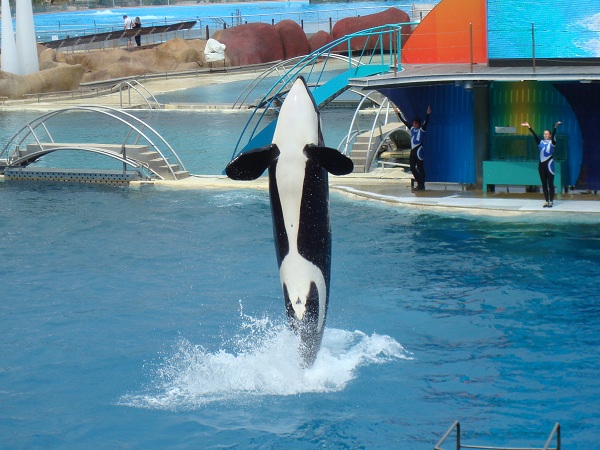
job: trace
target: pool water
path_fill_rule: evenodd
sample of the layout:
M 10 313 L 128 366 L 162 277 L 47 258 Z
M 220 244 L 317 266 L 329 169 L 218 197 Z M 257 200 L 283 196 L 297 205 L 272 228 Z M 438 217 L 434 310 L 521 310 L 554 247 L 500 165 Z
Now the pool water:
M 561 423 L 564 448 L 594 449 L 600 435 L 599 332 L 600 232 L 595 224 L 566 218 L 550 223 L 532 218 L 485 218 L 396 207 L 365 201 L 352 201 L 333 193 L 331 200 L 333 247 L 330 308 L 323 346 L 313 369 L 301 370 L 294 337 L 287 329 L 274 252 L 268 194 L 260 191 L 134 189 L 60 184 L 0 183 L 0 279 L 3 285 L 0 300 L 0 448 L 431 448 L 455 419 L 461 420 L 465 442 L 514 446 L 542 446 L 555 422 Z
M 348 199 L 333 192 L 331 199 L 333 245 L 330 305 L 323 345 L 313 368 L 302 370 L 295 336 L 288 331 L 274 251 L 268 193 L 262 191 L 137 188 L 10 182 L 0 184 L 0 331 L 0 448 L 397 448 L 430 450 L 454 420 L 461 420 L 464 443 L 541 447 L 555 422 L 561 422 L 563 445 L 570 449 L 593 449 L 600 436 L 599 334 L 600 232 L 593 217 L 485 217 L 408 208 Z M 168 141 L 192 174 L 219 174 L 229 160 L 249 111 L 135 111 Z M 80 113 L 68 113 L 47 124 L 56 140 L 102 142 L 124 138 L 125 130 Z M 342 108 L 322 111 L 325 144 L 336 147 L 346 133 L 354 110 Z M 42 166 L 104 166 L 107 158 L 56 152 L 35 163 Z M 40 112 L 0 112 L 0 140 L 4 142 Z M 207 90 L 196 90 L 193 101 L 207 101 Z
M 251 110 L 139 110 L 130 112 L 156 130 L 176 152 L 189 172 L 198 175 L 220 174 L 230 159 L 243 129 L 250 117 Z M 46 121 L 46 126 L 55 142 L 124 143 L 133 144 L 135 133 L 128 136 L 129 128 L 103 115 L 87 112 L 69 112 L 56 115 Z M 114 169 L 122 169 L 122 163 L 103 156 L 82 152 L 61 151 L 49 154 L 39 159 L 33 166 L 40 167 Z M 350 108 L 329 108 L 322 111 L 323 132 L 326 145 L 336 148 L 347 134 L 354 110 Z M 39 111 L 13 111 L 0 113 L 0 150 L 5 146 L 20 129 L 44 113 Z M 46 135 L 40 127 L 35 130 L 41 142 L 47 142 Z M 196 90 L 201 98 L 205 98 L 201 90 Z M 170 97 L 164 97 L 172 101 L 176 93 L 172 93 Z

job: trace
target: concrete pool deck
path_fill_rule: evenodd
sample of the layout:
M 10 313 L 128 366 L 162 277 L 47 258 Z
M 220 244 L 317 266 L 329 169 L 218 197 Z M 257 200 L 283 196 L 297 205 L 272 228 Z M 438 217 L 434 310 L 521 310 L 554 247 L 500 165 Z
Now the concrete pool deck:
M 501 188 L 504 192 L 488 193 L 484 196 L 481 190 L 466 190 L 462 186 L 451 183 L 428 183 L 425 191 L 412 192 L 410 185 L 411 175 L 400 169 L 378 169 L 366 174 L 352 174 L 340 177 L 329 176 L 331 193 L 336 192 L 354 199 L 383 202 L 392 205 L 422 209 L 459 212 L 476 215 L 501 216 L 514 216 L 533 215 L 543 217 L 555 217 L 588 218 L 594 221 L 600 220 L 600 198 L 597 194 L 580 192 L 556 195 L 553 208 L 543 208 L 544 201 L 542 193 L 515 193 L 505 192 L 506 188 Z M 152 186 L 159 189 L 248 189 L 268 190 L 268 178 L 264 176 L 254 181 L 233 181 L 222 175 L 197 175 L 186 179 L 175 181 L 134 182 L 134 186 L 141 188 Z

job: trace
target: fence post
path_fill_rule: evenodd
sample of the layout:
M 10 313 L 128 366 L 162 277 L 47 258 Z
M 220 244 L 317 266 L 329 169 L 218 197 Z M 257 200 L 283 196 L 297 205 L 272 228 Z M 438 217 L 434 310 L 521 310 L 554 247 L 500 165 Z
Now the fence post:
M 473 36 L 472 23 L 470 23 L 469 26 L 469 31 L 470 37 L 469 35 L 470 41 L 470 72 L 473 73 Z
M 206 25 L 206 40 L 210 39 L 209 38 L 209 27 L 210 26 Z
M 532 68 L 534 74 L 536 71 L 535 51 L 535 41 L 534 28 L 534 24 L 532 21 L 531 25 L 532 43 Z
M 126 147 L 123 143 L 122 148 L 122 156 L 124 160 L 128 159 L 127 158 L 126 153 Z M 124 161 L 123 164 L 123 174 L 125 174 L 127 170 L 127 165 L 125 161 Z

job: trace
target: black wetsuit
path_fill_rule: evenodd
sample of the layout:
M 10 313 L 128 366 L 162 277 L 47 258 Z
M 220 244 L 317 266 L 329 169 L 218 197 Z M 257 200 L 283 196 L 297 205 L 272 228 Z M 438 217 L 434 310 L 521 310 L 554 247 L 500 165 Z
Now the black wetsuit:
M 553 128 L 551 139 L 540 139 L 530 126 L 529 130 L 532 134 L 538 146 L 540 160 L 538 168 L 543 191 L 546 202 L 552 204 L 554 197 L 554 181 L 555 173 L 553 155 L 556 144 L 555 138 L 556 128 Z
M 401 114 L 397 114 L 399 118 L 410 131 L 411 139 L 411 150 L 409 158 L 410 169 L 417 183 L 417 189 L 421 190 L 425 190 L 425 173 L 423 159 L 423 133 L 425 133 L 428 124 L 429 114 L 427 114 L 425 119 L 420 127 L 416 128 L 409 123 Z
M 141 46 L 141 37 L 140 35 L 136 35 L 134 38 L 137 46 Z M 134 21 L 132 29 L 133 28 L 141 28 L 141 23 L 136 22 Z

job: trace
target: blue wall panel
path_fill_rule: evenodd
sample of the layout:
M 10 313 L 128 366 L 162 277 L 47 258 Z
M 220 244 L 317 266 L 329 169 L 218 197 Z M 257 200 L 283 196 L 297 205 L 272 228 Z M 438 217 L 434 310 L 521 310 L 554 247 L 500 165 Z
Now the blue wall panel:
M 581 173 L 579 176 L 579 186 L 583 188 L 599 190 L 600 184 L 600 85 L 595 83 L 589 84 L 572 83 L 570 84 L 560 84 L 555 86 L 564 96 L 569 103 L 577 119 L 581 132 L 582 162 Z
M 383 89 L 379 91 L 387 97 L 403 111 L 407 119 L 411 122 L 416 115 L 424 119 L 427 106 L 431 105 L 432 111 L 424 145 L 426 181 L 454 182 L 463 183 L 475 183 L 474 142 L 474 126 L 473 93 L 453 84 L 410 87 L 392 89 Z

